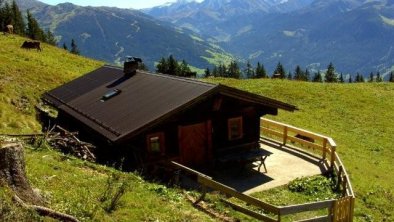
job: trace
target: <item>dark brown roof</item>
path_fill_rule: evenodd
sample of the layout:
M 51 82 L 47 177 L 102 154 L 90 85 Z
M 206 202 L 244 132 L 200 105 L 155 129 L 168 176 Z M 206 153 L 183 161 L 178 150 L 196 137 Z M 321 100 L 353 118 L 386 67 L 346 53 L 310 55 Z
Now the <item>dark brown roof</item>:
M 192 79 L 174 77 L 166 75 L 156 74 L 139 71 L 133 76 L 128 78 L 124 77 L 123 70 L 117 67 L 108 66 L 104 66 L 86 75 L 48 92 L 43 95 L 43 99 L 52 104 L 59 109 L 64 111 L 112 141 L 117 141 L 155 122 L 164 116 L 188 106 L 195 101 L 205 95 L 210 95 L 214 93 L 221 93 L 226 95 L 277 108 L 293 111 L 295 107 L 281 102 L 224 86 L 206 83 Z M 103 96 L 110 92 L 107 96 L 103 101 Z

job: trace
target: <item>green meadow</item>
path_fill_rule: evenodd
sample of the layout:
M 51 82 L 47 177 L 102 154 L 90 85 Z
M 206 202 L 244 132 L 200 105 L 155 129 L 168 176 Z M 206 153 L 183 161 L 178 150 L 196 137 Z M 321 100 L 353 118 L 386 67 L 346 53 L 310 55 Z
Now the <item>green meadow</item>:
M 205 81 L 223 84 L 283 101 L 297 106 L 300 110 L 293 112 L 280 111 L 277 116 L 267 116 L 269 118 L 332 137 L 338 145 L 337 150 L 348 170 L 356 195 L 355 221 L 394 221 L 394 171 L 393 166 L 394 154 L 394 84 L 384 83 L 333 84 L 298 82 L 294 81 L 265 79 L 241 80 L 218 78 L 210 78 Z M 53 209 L 73 215 L 83 221 L 210 221 L 214 219 L 193 207 L 185 198 L 185 191 L 178 188 L 169 188 L 158 183 L 148 182 L 136 173 L 125 173 L 112 168 L 82 161 L 55 151 L 44 144 L 41 148 L 26 144 L 25 154 L 27 175 L 33 187 L 37 188 L 47 201 L 47 205 Z M 35 105 L 39 103 L 39 98 L 42 93 L 99 67 L 105 63 L 67 53 L 67 51 L 44 44 L 42 52 L 24 50 L 19 47 L 25 39 L 20 37 L 0 35 L 0 129 L 0 134 L 40 132 L 40 125 L 35 118 Z M 38 221 L 43 220 L 32 212 L 15 207 L 11 200 L 11 191 L 0 187 L 0 211 L 5 221 L 26 220 Z M 284 187 L 255 195 L 261 198 L 278 204 L 287 203 L 295 203 L 312 200 L 308 196 L 295 194 Z M 234 212 L 217 201 L 218 197 L 213 195 L 208 198 L 219 212 L 245 220 L 252 220 Z M 121 198 L 114 203 L 114 198 L 118 192 L 122 193 Z

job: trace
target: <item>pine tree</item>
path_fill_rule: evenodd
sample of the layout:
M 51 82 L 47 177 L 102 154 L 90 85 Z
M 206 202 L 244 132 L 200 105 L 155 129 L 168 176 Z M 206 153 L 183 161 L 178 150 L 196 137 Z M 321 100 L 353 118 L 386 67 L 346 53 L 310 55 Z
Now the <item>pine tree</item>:
M 141 70 L 145 71 L 149 71 L 148 67 L 144 64 L 146 63 L 141 62 L 139 63 L 138 64 L 138 69 Z
M 304 75 L 305 79 L 304 77 L 304 81 L 310 81 L 310 73 L 308 69 L 306 69 Z
M 218 69 L 217 66 L 214 66 L 213 70 L 212 71 L 212 76 L 217 77 L 219 77 Z
M 228 75 L 227 68 L 225 64 L 219 64 L 218 71 L 217 69 L 218 73 L 218 76 L 221 77 L 228 77 Z
M 340 83 L 344 83 L 344 80 L 342 72 L 340 75 L 339 81 Z
M 302 71 L 300 66 L 298 65 L 297 65 L 294 72 L 294 80 L 300 81 L 304 80 L 304 75 L 303 71 Z
M 393 70 L 390 74 L 389 81 L 390 82 L 394 82 L 394 74 Z
M 263 64 L 262 66 L 259 61 L 257 64 L 257 66 L 255 72 L 255 78 L 266 78 L 267 76 L 266 71 Z
M 363 82 L 361 83 L 365 82 L 364 77 L 363 75 L 360 75 L 360 82 Z
M 239 79 L 241 77 L 241 73 L 238 65 L 236 61 L 232 61 L 229 66 L 228 69 L 228 77 Z
M 70 52 L 73 54 L 79 55 L 80 53 L 79 49 L 78 48 L 77 44 L 76 44 L 74 39 L 72 39 L 71 42 L 71 47 Z
M 315 74 L 312 81 L 315 82 L 323 82 L 323 79 L 321 74 L 319 70 L 316 74 L 315 72 Z
M 176 75 L 178 67 L 178 63 L 176 59 L 172 56 L 174 55 L 170 55 L 168 59 L 167 58 L 167 63 L 168 69 L 166 74 L 172 75 Z
M 349 78 L 348 83 L 352 83 L 353 82 L 352 77 L 350 74 Z
M 293 77 L 291 72 L 289 70 L 287 77 L 288 80 L 293 80 Z
M 368 81 L 369 82 L 373 82 L 374 80 L 374 76 L 373 72 L 370 73 L 370 77 Z
M 159 73 L 164 73 L 164 74 L 168 72 L 168 65 L 166 60 L 163 56 L 156 66 L 156 72 Z
M 196 75 L 196 73 L 192 72 L 190 68 L 185 60 L 182 60 L 181 64 L 179 66 L 179 63 L 177 67 L 176 74 L 177 76 L 186 77 L 195 77 Z
M 255 78 L 255 72 L 252 66 L 249 61 L 248 61 L 246 65 L 246 68 L 244 72 L 245 73 L 245 77 L 248 78 Z
M 211 73 L 209 68 L 207 67 L 204 72 L 204 77 L 207 78 L 211 76 Z
M 379 71 L 378 70 L 376 78 L 376 82 L 382 82 L 383 80 L 383 78 L 381 76 Z
M 333 64 L 332 63 L 331 61 L 327 68 L 327 71 L 325 75 L 325 82 L 331 83 L 333 82 L 337 82 L 337 77 L 335 73 L 335 69 Z
M 68 51 L 68 48 L 65 42 L 63 44 L 63 49 L 67 51 Z
M 6 26 L 12 23 L 12 14 L 10 4 L 9 6 L 8 2 L 5 2 L 4 6 L 0 8 L 0 25 L 1 31 L 4 30 L 6 30 Z
M 286 77 L 286 73 L 284 68 L 283 66 L 279 61 L 278 63 L 275 70 L 274 69 L 273 78 L 279 77 L 278 78 L 284 79 Z
M 28 9 L 27 11 L 27 28 L 26 33 L 28 37 L 34 40 L 42 41 L 46 42 L 45 34 L 43 30 L 39 27 L 39 25 L 37 21 L 32 15 Z
M 45 34 L 45 40 L 46 40 L 45 42 L 51 45 L 55 46 L 57 45 L 57 41 L 56 41 L 55 37 L 52 32 L 48 29 L 46 33 Z
M 13 25 L 15 34 L 24 35 L 25 33 L 25 24 L 21 11 L 20 11 L 18 6 L 15 1 L 13 1 L 11 7 L 12 20 L 11 24 Z

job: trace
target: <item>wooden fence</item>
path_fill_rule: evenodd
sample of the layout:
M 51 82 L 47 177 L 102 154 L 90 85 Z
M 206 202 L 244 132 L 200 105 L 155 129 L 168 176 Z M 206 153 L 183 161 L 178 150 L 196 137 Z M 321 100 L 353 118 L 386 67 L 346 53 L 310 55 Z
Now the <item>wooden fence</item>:
M 315 156 L 319 157 L 328 164 L 329 168 L 337 176 L 337 188 L 342 190 L 342 197 L 336 201 L 331 211 L 333 217 L 331 221 L 353 221 L 354 206 L 355 202 L 355 197 L 349 177 L 344 165 L 336 151 L 337 146 L 335 142 L 332 138 L 292 126 L 264 118 L 261 118 L 260 124 L 261 130 L 261 135 L 264 137 L 268 137 L 276 139 L 280 143 L 287 148 L 294 148 L 306 151 Z
M 328 160 L 327 162 L 331 170 L 336 173 L 338 180 L 338 186 L 343 192 L 342 197 L 336 200 L 335 199 L 303 204 L 286 206 L 275 206 L 248 195 L 247 195 L 214 180 L 210 177 L 204 174 L 172 161 L 173 166 L 181 170 L 197 176 L 197 181 L 202 187 L 203 193 L 196 203 L 203 200 L 208 189 L 219 191 L 228 197 L 235 198 L 245 203 L 258 209 L 258 211 L 252 210 L 234 203 L 229 200 L 222 200 L 236 210 L 259 220 L 268 222 L 281 221 L 283 216 L 305 212 L 326 209 L 327 215 L 301 220 L 304 222 L 315 221 L 313 222 L 322 221 L 349 222 L 353 221 L 354 204 L 355 198 L 347 172 L 342 162 L 336 152 L 336 145 L 333 139 L 328 137 L 311 132 L 285 124 L 262 118 L 261 121 L 261 132 L 262 136 L 274 137 L 280 139 L 280 143 L 285 146 L 289 142 L 295 143 L 287 148 L 291 148 L 295 146 L 299 149 L 311 149 L 315 151 L 311 152 L 316 156 L 316 153 L 320 153 L 320 157 L 324 160 Z

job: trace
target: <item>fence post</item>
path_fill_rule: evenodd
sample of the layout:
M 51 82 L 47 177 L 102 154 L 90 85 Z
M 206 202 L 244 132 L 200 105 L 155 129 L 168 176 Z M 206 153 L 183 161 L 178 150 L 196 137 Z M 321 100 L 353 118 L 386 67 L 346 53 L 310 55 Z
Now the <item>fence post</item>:
M 326 158 L 326 154 L 327 142 L 327 138 L 324 138 L 323 141 L 323 155 L 322 156 L 324 161 Z
M 333 146 L 332 148 L 331 146 L 331 160 L 330 164 L 331 170 L 334 170 L 335 161 L 336 147 L 337 146 Z
M 284 126 L 283 135 L 283 145 L 285 146 L 287 142 L 288 131 L 288 127 L 286 126 Z

